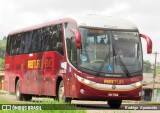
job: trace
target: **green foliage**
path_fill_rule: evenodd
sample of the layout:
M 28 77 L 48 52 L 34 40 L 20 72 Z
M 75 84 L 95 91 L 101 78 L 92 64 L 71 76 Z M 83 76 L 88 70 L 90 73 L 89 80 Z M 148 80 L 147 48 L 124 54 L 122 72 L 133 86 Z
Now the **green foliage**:
M 6 40 L 0 40 L 0 48 L 1 50 L 5 50 L 6 46 Z
M 156 74 L 160 74 L 160 67 L 157 67 L 156 70 Z
M 152 72 L 151 65 L 151 63 L 147 60 L 148 61 L 144 61 L 143 64 L 143 72 L 148 73 Z
M 4 59 L 0 58 L 0 70 L 4 68 Z
M 5 36 L 4 35 L 3 40 L 7 40 L 7 37 Z
M 3 69 L 4 67 L 4 60 L 5 52 L 6 44 L 6 40 L 0 40 L 0 69 Z M 5 37 L 4 39 L 6 39 Z

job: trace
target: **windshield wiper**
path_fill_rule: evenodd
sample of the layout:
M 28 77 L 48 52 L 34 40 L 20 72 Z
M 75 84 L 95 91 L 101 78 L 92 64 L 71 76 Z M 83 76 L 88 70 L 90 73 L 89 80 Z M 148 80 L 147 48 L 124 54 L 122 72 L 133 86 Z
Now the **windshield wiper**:
M 121 56 L 116 56 L 117 59 L 118 57 L 118 63 L 119 61 L 120 65 L 123 65 L 121 67 L 124 71 L 126 73 L 127 77 L 130 77 L 130 74 L 127 68 L 124 63 L 120 57 Z
M 127 68 L 122 60 L 119 55 L 116 55 L 114 45 L 113 46 L 113 57 L 115 57 L 115 61 L 118 62 L 121 68 L 125 73 L 127 76 L 128 77 L 130 77 L 130 74 Z
M 105 59 L 104 57 L 103 62 L 98 71 L 95 75 L 97 75 L 97 77 L 102 70 L 105 65 L 106 61 L 108 58 L 110 52 L 108 52 L 107 54 L 106 52 Z

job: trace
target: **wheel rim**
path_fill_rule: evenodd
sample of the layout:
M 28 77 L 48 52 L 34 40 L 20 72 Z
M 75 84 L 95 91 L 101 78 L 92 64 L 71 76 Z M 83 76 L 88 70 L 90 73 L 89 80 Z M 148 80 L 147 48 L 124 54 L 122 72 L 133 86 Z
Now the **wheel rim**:
M 59 101 L 63 101 L 64 99 L 64 87 L 63 82 L 60 86 L 59 91 Z
M 16 96 L 19 97 L 20 95 L 19 85 L 17 83 L 16 92 Z

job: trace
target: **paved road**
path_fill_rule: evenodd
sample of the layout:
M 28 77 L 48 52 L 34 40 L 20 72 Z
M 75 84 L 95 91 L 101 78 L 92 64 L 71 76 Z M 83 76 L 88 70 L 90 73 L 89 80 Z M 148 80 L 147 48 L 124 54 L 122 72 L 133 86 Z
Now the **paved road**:
M 110 109 L 109 106 L 108 106 L 106 101 L 78 101 L 74 100 L 73 99 L 72 104 L 77 104 L 75 105 L 79 108 L 77 109 L 82 109 L 87 110 L 87 113 L 123 113 L 121 112 L 126 113 L 152 113 L 150 112 L 155 113 L 160 113 L 160 110 L 135 110 L 137 106 L 138 107 L 141 107 L 139 106 L 146 107 L 142 105 L 144 104 L 140 104 L 140 102 L 138 106 L 137 105 L 134 101 L 130 102 L 123 102 L 123 103 L 120 109 L 116 110 Z M 1 98 L 15 102 L 20 102 L 18 101 L 17 101 L 15 95 L 12 95 L 8 94 L 6 95 L 0 95 L 0 99 Z M 43 98 L 33 98 L 32 101 L 32 103 L 35 102 L 43 100 Z M 131 109 L 127 110 L 124 110 L 124 109 L 126 106 L 133 107 L 131 106 L 136 107 Z

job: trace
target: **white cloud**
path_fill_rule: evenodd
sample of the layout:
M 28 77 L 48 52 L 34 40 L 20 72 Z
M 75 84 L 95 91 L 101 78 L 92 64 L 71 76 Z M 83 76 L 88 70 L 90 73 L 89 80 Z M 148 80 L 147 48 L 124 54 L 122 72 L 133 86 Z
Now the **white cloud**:
M 117 3 L 119 4 L 115 4 L 111 7 L 107 8 L 103 11 L 100 13 L 100 14 L 112 16 L 117 16 L 118 15 L 120 17 L 122 13 L 127 11 L 130 7 L 129 8 L 129 4 L 125 3 Z

